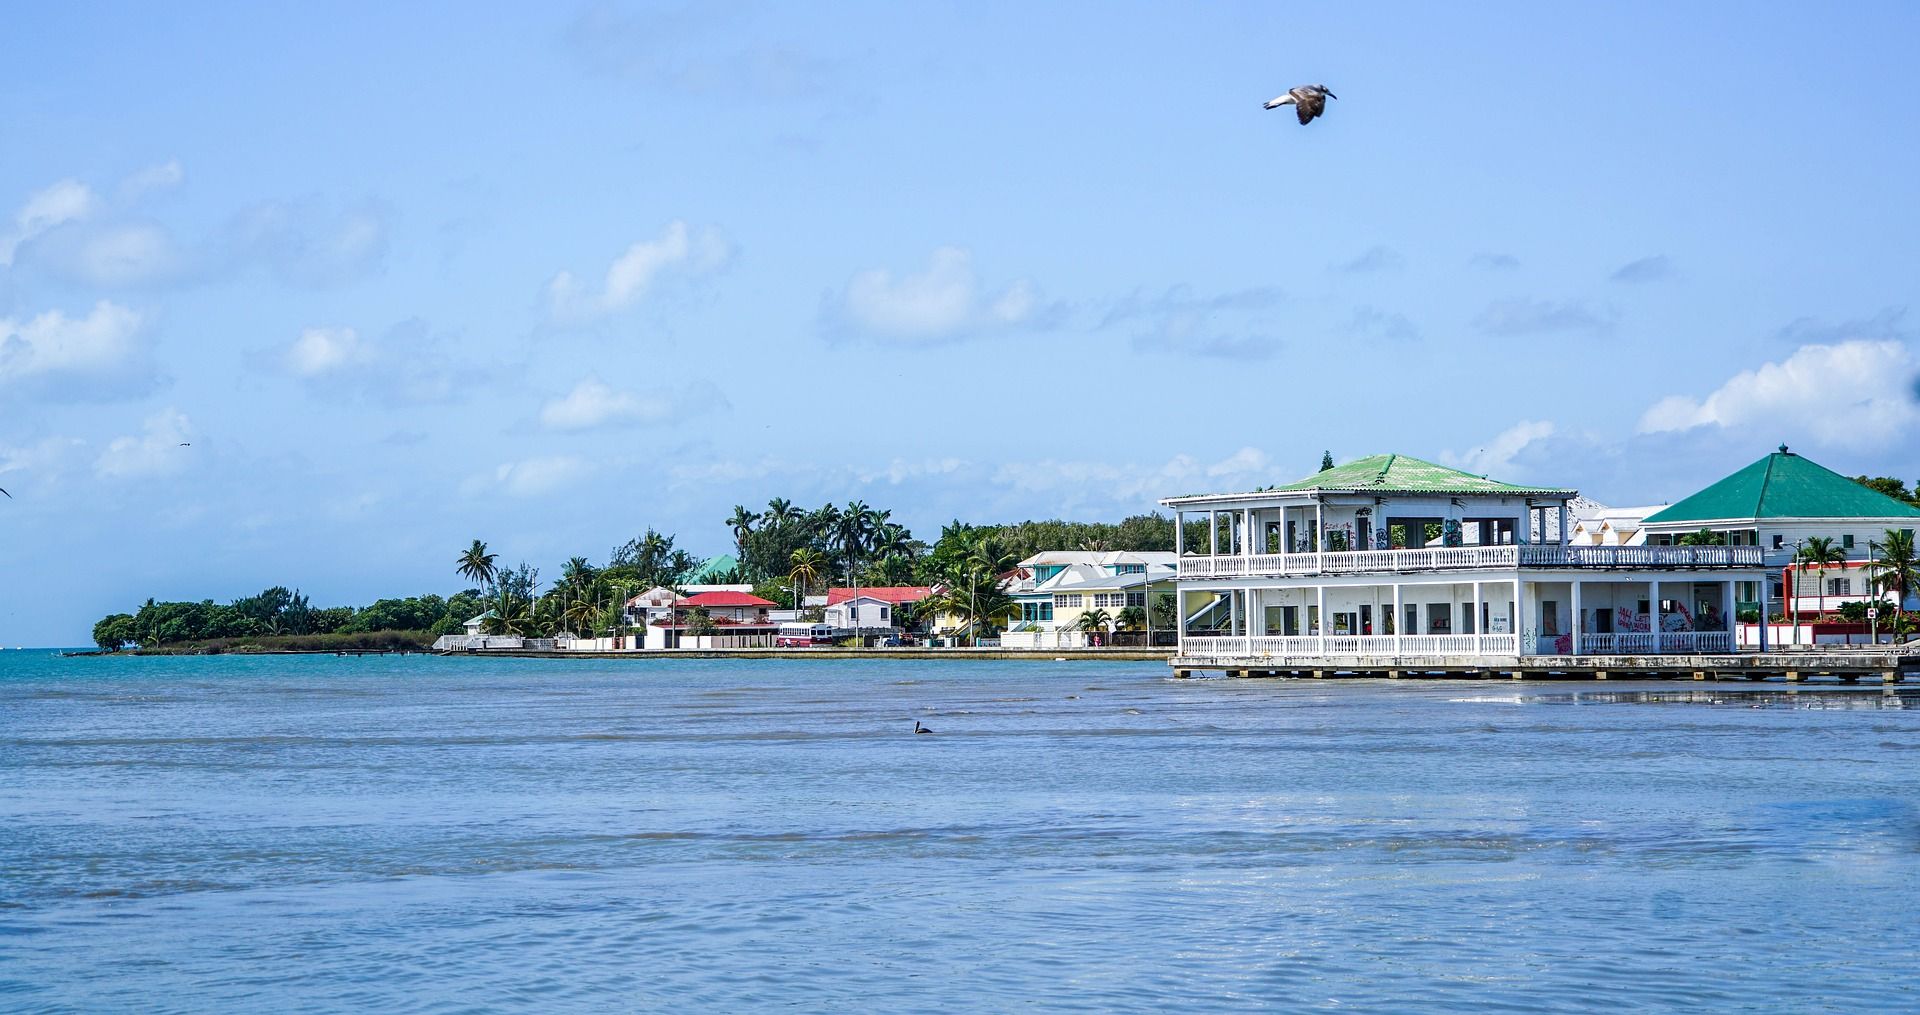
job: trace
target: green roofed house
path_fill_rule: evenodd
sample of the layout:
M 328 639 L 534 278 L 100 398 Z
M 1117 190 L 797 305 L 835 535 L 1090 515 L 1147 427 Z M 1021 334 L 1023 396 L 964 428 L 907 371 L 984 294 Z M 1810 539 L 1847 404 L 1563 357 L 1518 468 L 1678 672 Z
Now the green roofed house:
M 1175 513 L 1180 628 L 1176 667 L 1246 669 L 1321 667 L 1393 671 L 1439 660 L 1491 668 L 1551 665 L 1542 658 L 1582 655 L 1681 654 L 1731 651 L 1735 584 L 1762 581 L 1759 546 L 1666 547 L 1571 545 L 1568 505 L 1577 495 L 1573 489 L 1509 483 L 1404 455 L 1382 454 L 1359 459 L 1287 483 L 1252 491 L 1171 497 L 1161 501 Z
M 1683 539 L 1760 547 L 1771 570 L 1768 599 L 1786 611 L 1808 614 L 1837 607 L 1840 603 L 1872 597 L 1862 566 L 1888 530 L 1920 530 L 1920 508 L 1896 500 L 1780 446 L 1778 450 L 1689 496 L 1646 517 L 1642 527 L 1647 545 L 1679 545 Z M 1842 559 L 1803 568 L 1793 562 L 1815 538 L 1825 538 Z M 1739 590 L 1742 608 L 1758 607 L 1759 587 L 1751 585 Z

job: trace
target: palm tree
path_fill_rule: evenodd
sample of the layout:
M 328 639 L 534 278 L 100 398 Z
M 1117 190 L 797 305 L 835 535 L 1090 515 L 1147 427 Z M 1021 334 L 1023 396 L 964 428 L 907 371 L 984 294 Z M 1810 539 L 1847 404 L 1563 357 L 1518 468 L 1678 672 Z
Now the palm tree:
M 909 531 L 903 525 L 887 521 L 878 525 L 872 535 L 869 545 L 869 549 L 873 555 L 883 558 L 891 556 L 899 556 L 911 561 L 917 554 L 919 547 Z
M 847 558 L 847 573 L 850 579 L 856 574 L 857 558 L 866 546 L 875 524 L 875 512 L 862 501 L 857 500 L 849 502 L 841 513 L 834 531 Z
M 1120 611 L 1116 618 L 1116 625 L 1118 630 L 1133 631 L 1143 627 L 1146 619 L 1146 610 L 1139 606 L 1127 606 Z
M 585 557 L 576 556 L 569 559 L 563 567 L 561 585 L 577 592 L 586 588 L 594 582 L 598 572 Z
M 796 522 L 804 517 L 805 512 L 786 499 L 777 497 L 770 500 L 766 511 L 761 517 L 769 525 L 776 526 Z
M 986 536 L 980 539 L 965 556 L 948 564 L 936 581 L 933 594 L 923 602 L 922 611 L 950 613 L 960 617 L 971 633 L 971 639 L 976 646 L 983 630 L 1012 612 L 1018 605 L 1006 591 L 1000 576 L 1010 567 L 1010 556 L 994 537 Z
M 1897 619 L 1904 607 L 1906 596 L 1920 586 L 1920 562 L 1916 562 L 1914 536 L 1911 531 L 1891 529 L 1884 531 L 1877 559 L 1870 559 L 1866 566 L 1870 579 L 1881 589 L 1895 593 L 1895 610 Z
M 741 555 L 745 555 L 744 542 L 746 536 L 752 532 L 755 524 L 759 519 L 758 515 L 750 511 L 743 505 L 736 505 L 733 510 L 733 514 L 726 520 L 733 532 L 736 540 L 736 546 Z
M 457 572 L 468 579 L 482 585 L 492 585 L 497 574 L 496 560 L 498 555 L 487 552 L 487 543 L 475 538 L 472 544 L 460 557 L 457 562 Z
M 1073 626 L 1078 630 L 1089 635 L 1101 635 L 1112 629 L 1114 622 L 1113 617 L 1104 608 L 1096 608 L 1082 613 Z
M 818 580 L 825 565 L 824 555 L 813 549 L 803 547 L 792 552 L 791 559 L 792 569 L 789 576 L 795 587 L 795 608 L 800 608 L 808 589 Z
M 490 611 L 492 615 L 486 621 L 487 633 L 497 635 L 514 635 L 524 633 L 531 622 L 531 609 L 526 600 L 514 595 L 507 587 L 501 586 L 494 597 Z
M 1817 575 L 1821 575 L 1815 579 L 1818 596 L 1818 613 L 1824 613 L 1824 588 L 1823 573 L 1826 565 L 1832 563 L 1844 563 L 1846 559 L 1845 551 L 1835 545 L 1831 537 L 1815 537 L 1807 538 L 1798 555 L 1802 563 L 1812 565 Z M 1795 589 L 1795 599 L 1799 598 L 1799 590 Z

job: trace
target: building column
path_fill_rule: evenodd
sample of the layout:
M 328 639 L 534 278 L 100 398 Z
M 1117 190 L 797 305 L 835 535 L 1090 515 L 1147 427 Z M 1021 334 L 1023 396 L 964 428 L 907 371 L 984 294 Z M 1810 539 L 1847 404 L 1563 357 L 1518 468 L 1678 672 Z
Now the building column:
M 1229 616 L 1230 620 L 1229 635 L 1236 636 L 1240 633 L 1238 629 L 1240 622 L 1240 610 L 1242 598 L 1234 594 L 1235 590 L 1229 589 L 1227 593 L 1229 605 Z
M 1209 556 L 1218 556 L 1218 538 L 1217 511 L 1209 508 Z
M 1530 655 L 1528 651 L 1525 620 L 1526 614 L 1522 582 L 1517 576 L 1512 582 L 1513 594 L 1511 617 L 1513 631 L 1518 655 Z
M 1726 630 L 1729 635 L 1730 650 L 1737 650 L 1738 646 L 1737 637 L 1737 619 L 1735 615 L 1736 603 L 1735 583 L 1730 577 L 1723 585 L 1723 617 Z
M 1329 627 L 1325 601 L 1325 584 L 1316 585 L 1318 619 L 1315 628 L 1316 634 L 1321 637 L 1325 637 Z
M 1571 580 L 1571 609 L 1572 613 L 1571 654 L 1580 655 L 1582 650 L 1582 635 L 1584 628 L 1582 608 L 1581 583 L 1577 576 Z
M 1250 558 L 1256 552 L 1254 546 L 1254 511 L 1250 507 L 1244 510 L 1243 553 Z M 1249 561 L 1249 573 L 1251 573 L 1251 565 Z
M 1482 584 L 1477 580 L 1471 583 L 1471 600 L 1468 605 L 1468 609 L 1477 643 L 1478 636 L 1483 633 L 1481 629 L 1479 605 L 1482 599 Z M 1464 634 L 1464 630 L 1454 632 Z M 1463 624 L 1462 629 L 1468 625 Z
M 1183 523 L 1184 511 L 1176 509 L 1174 517 L 1175 533 L 1175 543 L 1174 552 L 1176 556 L 1176 566 L 1179 559 L 1184 554 L 1184 540 Z
M 1759 648 L 1762 653 L 1769 651 L 1770 641 L 1770 574 L 1763 570 L 1757 590 L 1759 609 Z
M 1656 579 L 1651 579 L 1651 585 L 1649 606 L 1650 612 L 1650 626 L 1652 631 L 1655 655 L 1662 651 L 1662 633 L 1660 597 L 1660 582 Z
M 1316 494 L 1315 501 L 1315 552 L 1324 552 L 1327 547 L 1327 541 L 1324 520 L 1324 503 L 1320 496 Z
M 1404 618 L 1402 610 L 1402 586 L 1397 582 L 1392 585 L 1393 593 L 1393 637 L 1392 650 L 1396 656 L 1400 654 L 1402 644 L 1401 639 L 1404 635 Z
M 1561 500 L 1558 511 L 1559 542 L 1561 546 L 1568 545 L 1570 541 L 1567 503 Z

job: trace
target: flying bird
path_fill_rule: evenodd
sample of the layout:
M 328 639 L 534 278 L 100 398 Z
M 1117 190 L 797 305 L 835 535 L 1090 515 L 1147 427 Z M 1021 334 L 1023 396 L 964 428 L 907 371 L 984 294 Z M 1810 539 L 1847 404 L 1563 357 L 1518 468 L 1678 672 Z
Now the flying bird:
M 1294 105 L 1300 124 L 1304 125 L 1324 113 L 1327 98 L 1338 98 L 1322 84 L 1296 86 L 1284 94 L 1266 102 L 1263 108 L 1270 110 L 1287 105 Z
M 4 494 L 8 499 L 12 499 L 11 494 L 7 492 L 4 488 L 0 488 L 0 494 Z

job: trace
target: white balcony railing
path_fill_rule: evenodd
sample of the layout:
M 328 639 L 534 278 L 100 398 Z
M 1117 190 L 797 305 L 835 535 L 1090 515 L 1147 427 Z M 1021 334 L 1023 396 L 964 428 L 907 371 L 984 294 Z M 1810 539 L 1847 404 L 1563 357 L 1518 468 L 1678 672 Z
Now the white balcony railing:
M 1291 659 L 1461 657 L 1513 657 L 1521 655 L 1521 637 L 1514 634 L 1451 634 L 1447 635 L 1219 636 L 1191 636 L 1181 640 L 1177 654 L 1182 657 L 1266 662 Z M 1731 633 L 1682 631 L 1661 633 L 1657 646 L 1654 633 L 1582 634 L 1578 652 L 1585 655 L 1682 655 L 1732 653 L 1735 649 Z M 1536 637 L 1531 654 L 1554 655 L 1572 652 L 1570 635 Z
M 1521 568 L 1718 568 L 1763 566 L 1762 548 L 1753 546 L 1497 546 L 1239 555 L 1186 555 L 1178 561 L 1179 578 L 1304 575 L 1377 572 L 1384 573 Z

